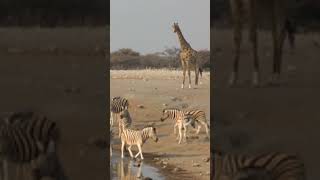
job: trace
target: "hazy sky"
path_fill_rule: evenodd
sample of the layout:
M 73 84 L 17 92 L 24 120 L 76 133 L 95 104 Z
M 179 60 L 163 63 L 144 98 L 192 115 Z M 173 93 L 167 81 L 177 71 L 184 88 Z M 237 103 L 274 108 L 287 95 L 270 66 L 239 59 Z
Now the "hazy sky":
M 195 50 L 205 49 L 210 50 L 210 0 L 111 0 L 111 20 L 110 29 L 111 51 L 117 50 L 120 48 L 130 48 L 143 54 L 163 51 L 165 47 L 178 47 L 180 48 L 177 36 L 172 30 L 172 23 L 177 21 L 186 39 Z

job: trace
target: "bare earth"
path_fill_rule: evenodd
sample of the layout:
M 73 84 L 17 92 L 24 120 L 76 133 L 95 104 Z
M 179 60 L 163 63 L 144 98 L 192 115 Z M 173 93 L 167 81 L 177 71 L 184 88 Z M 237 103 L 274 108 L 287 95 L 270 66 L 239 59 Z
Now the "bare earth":
M 272 68 L 272 44 L 271 34 L 261 33 L 260 36 L 259 53 L 261 62 L 262 78 L 263 87 L 259 88 L 252 88 L 250 84 L 252 68 L 252 56 L 250 53 L 250 44 L 246 41 L 242 49 L 240 65 L 240 87 L 230 88 L 226 85 L 231 71 L 233 56 L 232 31 L 226 30 L 212 30 L 212 34 L 214 61 L 216 71 L 214 97 L 215 116 L 214 122 L 215 140 L 214 144 L 215 148 L 232 152 L 240 152 L 244 153 L 274 151 L 280 151 L 290 153 L 297 153 L 305 163 L 308 180 L 315 180 L 320 178 L 319 165 L 320 158 L 319 123 L 320 116 L 319 109 L 319 90 L 320 84 L 319 57 L 320 59 L 319 46 L 320 38 L 319 34 L 302 34 L 297 36 L 295 52 L 291 52 L 286 43 L 284 54 L 283 67 L 283 83 L 279 86 L 268 86 L 267 82 L 270 77 Z M 249 38 L 245 37 L 242 39 L 247 40 Z
M 106 95 L 105 77 L 105 57 L 97 55 L 84 55 L 81 48 L 75 44 L 85 44 L 87 52 L 92 51 L 96 45 L 103 47 L 102 41 L 105 37 L 105 33 L 104 29 L 97 29 L 89 30 L 85 28 L 77 29 L 57 29 L 53 30 L 45 29 L 0 29 L 0 44 L 1 50 L 0 57 L 1 61 L 0 72 L 0 82 L 1 86 L 0 101 L 1 112 L 6 112 L 23 110 L 27 109 L 46 114 L 48 118 L 57 121 L 61 131 L 61 141 L 59 145 L 59 154 L 67 175 L 69 179 L 86 180 L 90 179 L 95 180 L 108 179 L 107 170 L 106 152 L 94 147 L 86 146 L 89 140 L 95 137 L 101 137 L 105 134 L 106 110 Z M 41 48 L 45 48 L 52 45 L 65 50 L 72 50 L 73 54 L 53 54 L 39 53 Z M 17 51 L 6 53 L 9 48 L 19 49 L 19 51 L 27 51 L 32 49 L 32 53 L 22 53 Z M 73 35 L 81 35 L 82 39 L 74 39 Z
M 169 179 L 190 179 L 209 180 L 210 163 L 205 161 L 210 155 L 210 144 L 209 140 L 205 138 L 205 128 L 201 129 L 200 134 L 196 140 L 193 134 L 188 140 L 188 144 L 178 144 L 173 133 L 173 123 L 169 121 L 160 122 L 163 108 L 168 107 L 176 107 L 189 109 L 198 108 L 205 111 L 208 120 L 210 117 L 210 74 L 205 72 L 202 79 L 203 83 L 196 89 L 181 89 L 182 75 L 182 71 L 156 70 L 130 70 L 126 71 L 111 71 L 110 97 L 121 96 L 128 98 L 129 102 L 129 109 L 133 122 L 133 127 L 140 128 L 149 123 L 155 122 L 158 130 L 159 139 L 158 144 L 150 140 L 144 145 L 143 150 L 147 161 L 151 161 L 157 166 L 165 172 Z M 153 160 L 155 157 L 167 161 L 169 165 L 165 168 L 161 168 L 165 165 Z M 118 143 L 114 150 L 120 152 Z M 195 132 L 189 128 L 190 135 Z M 179 168 L 178 172 L 174 172 L 175 167 Z M 133 148 L 133 152 L 137 152 L 137 148 Z M 139 108 L 138 105 L 143 105 L 144 108 Z M 192 81 L 194 81 L 194 74 L 192 74 Z M 199 167 L 192 166 L 199 163 Z M 130 156 L 127 152 L 126 157 Z

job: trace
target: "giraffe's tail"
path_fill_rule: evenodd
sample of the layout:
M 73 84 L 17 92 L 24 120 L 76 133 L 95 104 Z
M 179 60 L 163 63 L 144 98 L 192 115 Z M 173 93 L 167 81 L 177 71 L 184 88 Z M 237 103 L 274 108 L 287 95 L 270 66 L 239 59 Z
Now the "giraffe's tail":
M 202 72 L 203 72 L 202 68 L 199 67 L 199 73 L 202 79 Z

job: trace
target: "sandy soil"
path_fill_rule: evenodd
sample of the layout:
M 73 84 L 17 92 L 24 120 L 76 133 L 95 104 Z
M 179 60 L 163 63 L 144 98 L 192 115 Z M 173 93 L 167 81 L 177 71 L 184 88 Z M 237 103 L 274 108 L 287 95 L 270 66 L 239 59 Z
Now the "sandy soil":
M 150 139 L 143 148 L 145 154 L 146 160 L 152 162 L 166 173 L 170 179 L 209 179 L 209 163 L 203 160 L 209 158 L 210 144 L 209 140 L 205 138 L 205 130 L 202 129 L 198 139 L 188 138 L 188 144 L 177 144 L 173 132 L 173 123 L 169 121 L 160 122 L 160 118 L 162 114 L 162 109 L 166 107 L 187 107 L 186 109 L 198 108 L 204 110 L 208 119 L 210 116 L 210 98 L 209 100 L 210 86 L 209 82 L 210 76 L 208 72 L 204 73 L 201 85 L 196 89 L 180 89 L 182 71 L 158 70 L 129 70 L 127 71 L 111 71 L 111 97 L 118 96 L 128 97 L 130 105 L 129 109 L 133 122 L 133 127 L 140 128 L 149 123 L 155 122 L 158 129 L 159 141 L 157 144 Z M 165 168 L 161 168 L 165 165 L 156 162 L 158 157 L 160 162 L 162 160 L 167 161 L 169 165 Z M 115 144 L 115 151 L 119 151 L 119 145 Z M 193 163 L 199 163 L 200 167 L 193 167 Z M 176 167 L 181 169 L 177 172 L 172 171 Z M 143 105 L 145 108 L 139 108 L 138 105 Z M 191 135 L 194 131 L 189 130 Z M 136 148 L 133 148 L 134 152 L 136 152 Z
M 30 109 L 45 114 L 51 119 L 57 121 L 61 129 L 61 140 L 59 148 L 59 154 L 67 175 L 69 179 L 86 180 L 90 179 L 95 180 L 107 179 L 106 156 L 105 152 L 96 148 L 84 146 L 91 137 L 100 137 L 104 135 L 105 129 L 106 85 L 102 82 L 105 82 L 105 58 L 101 56 L 75 55 L 77 54 L 68 55 L 44 54 L 43 53 L 37 54 L 35 50 L 33 54 L 7 53 L 1 53 L 0 80 L 1 87 L 0 100 L 1 112 L 16 111 Z M 36 38 L 43 39 L 54 37 L 54 42 L 58 42 L 61 44 L 67 44 L 75 39 L 69 36 L 73 31 L 53 30 L 54 31 L 45 30 L 36 37 L 31 35 L 32 30 L 13 31 L 11 35 L 9 29 L 5 34 L 0 33 L 1 47 L 15 47 L 23 50 L 28 47 L 33 47 L 34 50 L 38 49 L 51 42 L 41 41 L 37 42 Z M 81 32 L 83 39 L 78 39 L 78 44 L 91 44 L 90 49 L 94 49 L 93 44 L 104 45 L 99 43 L 100 39 L 105 39 L 105 32 L 96 30 L 90 31 L 82 28 Z M 79 34 L 79 31 L 76 30 L 72 33 Z M 75 47 L 75 51 L 82 51 Z
M 295 52 L 291 52 L 286 43 L 284 54 L 283 73 L 283 83 L 279 86 L 274 87 L 268 86 L 264 86 L 262 88 L 254 88 L 250 87 L 251 74 L 252 70 L 252 56 L 250 53 L 250 44 L 246 41 L 241 52 L 240 71 L 240 80 L 242 81 L 239 87 L 235 88 L 228 88 L 227 83 L 231 70 L 233 57 L 232 31 L 226 30 L 212 30 L 212 40 L 215 68 L 216 68 L 214 102 L 215 111 L 214 124 L 215 139 L 214 146 L 219 149 L 227 151 L 248 153 L 253 152 L 280 151 L 299 154 L 305 163 L 308 180 L 314 180 L 319 179 L 320 175 L 318 168 L 320 144 L 319 137 L 319 122 L 320 114 L 318 109 L 320 81 L 319 60 L 320 55 L 319 50 L 319 43 L 320 38 L 319 34 L 302 34 L 297 36 Z M 272 63 L 271 34 L 260 33 L 259 53 L 261 62 L 262 78 L 263 84 L 265 85 L 270 77 L 272 68 Z M 246 36 L 242 39 L 247 40 Z

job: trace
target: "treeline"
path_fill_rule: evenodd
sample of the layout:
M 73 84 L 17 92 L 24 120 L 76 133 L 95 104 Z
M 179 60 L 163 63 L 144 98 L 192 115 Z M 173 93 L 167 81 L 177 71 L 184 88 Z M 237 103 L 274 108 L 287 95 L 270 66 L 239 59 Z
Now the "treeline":
M 109 1 L 105 0 L 27 0 L 0 0 L 0 26 L 37 26 L 35 25 L 51 27 L 60 26 L 77 26 L 81 25 L 96 26 L 106 25 L 109 24 L 108 11 L 109 13 Z
M 127 48 L 123 48 L 111 53 L 110 64 L 110 68 L 119 70 L 120 68 L 125 70 L 130 69 L 138 69 L 153 68 L 157 69 L 162 68 L 177 69 L 181 67 L 181 64 L 179 56 L 179 49 L 175 48 L 166 48 L 163 52 L 144 55 L 141 55 L 140 53 Z M 203 68 L 208 70 L 210 67 L 210 51 L 204 50 L 199 51 L 199 65 Z

